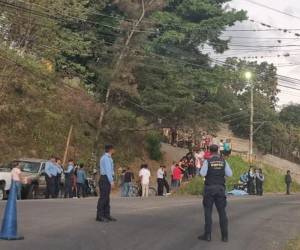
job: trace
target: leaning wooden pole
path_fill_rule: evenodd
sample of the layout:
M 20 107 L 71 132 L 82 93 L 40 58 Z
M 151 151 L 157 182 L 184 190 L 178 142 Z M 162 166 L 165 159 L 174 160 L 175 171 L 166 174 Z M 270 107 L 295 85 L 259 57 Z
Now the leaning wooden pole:
M 65 150 L 63 160 L 63 166 L 65 166 L 67 158 L 69 147 L 72 134 L 73 129 L 73 125 L 71 125 L 68 136 Z

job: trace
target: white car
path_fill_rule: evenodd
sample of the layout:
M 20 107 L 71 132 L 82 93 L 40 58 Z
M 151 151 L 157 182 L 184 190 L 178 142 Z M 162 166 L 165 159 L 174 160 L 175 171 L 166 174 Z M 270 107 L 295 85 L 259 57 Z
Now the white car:
M 2 167 L 0 169 L 0 200 L 1 200 L 5 199 L 8 192 L 11 186 L 11 178 L 12 180 L 11 174 L 11 170 L 10 168 Z

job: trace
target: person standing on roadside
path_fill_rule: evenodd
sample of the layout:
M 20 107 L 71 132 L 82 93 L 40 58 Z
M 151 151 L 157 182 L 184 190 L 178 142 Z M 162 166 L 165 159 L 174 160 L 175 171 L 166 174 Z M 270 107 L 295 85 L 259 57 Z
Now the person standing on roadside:
M 123 182 L 124 188 L 124 195 L 125 197 L 129 197 L 129 192 L 132 185 L 132 183 L 134 179 L 134 175 L 132 171 L 131 171 L 129 167 L 127 167 L 126 172 L 124 174 L 124 184 Z
M 251 165 L 248 172 L 247 181 L 248 179 L 247 184 L 247 191 L 249 195 L 255 195 L 255 173 L 253 165 L 252 167 Z
M 67 198 L 73 198 L 72 183 L 72 181 L 74 173 L 74 162 L 71 158 L 68 162 L 68 164 L 67 168 L 64 173 L 65 175 L 65 192 L 64 197 Z
M 11 172 L 12 180 L 12 184 L 10 185 L 14 185 L 16 186 L 17 194 L 17 200 L 21 200 L 21 186 L 22 188 L 21 181 L 21 168 L 19 163 L 18 162 L 14 162 L 16 163 L 13 163 L 13 167 Z
M 256 195 L 262 196 L 263 194 L 263 185 L 265 178 L 263 174 L 262 169 L 257 169 L 255 173 L 256 177 L 255 175 L 256 192 Z
M 80 198 L 80 194 L 83 197 L 85 197 L 86 189 L 85 185 L 86 179 L 87 178 L 86 173 L 84 169 L 84 165 L 82 162 L 79 166 L 79 169 L 77 171 L 76 186 L 77 184 L 77 197 Z
M 157 170 L 157 181 L 158 189 L 157 187 L 158 196 L 163 196 L 164 184 L 164 171 L 163 166 L 159 166 L 161 167 Z
M 166 166 L 163 166 L 164 174 L 163 181 L 163 185 L 166 189 L 166 195 L 170 195 L 170 188 L 169 184 L 167 180 L 167 171 Z
M 177 162 L 173 161 L 173 165 L 172 163 L 170 170 L 171 170 L 171 188 L 175 187 L 175 181 L 174 183 L 173 173 L 176 166 L 176 163 Z
M 219 151 L 221 156 L 225 155 L 224 154 L 224 143 L 223 139 L 221 139 L 219 145 Z
M 51 197 L 52 198 L 56 198 L 56 194 L 55 190 L 56 186 L 55 187 L 57 175 L 58 173 L 56 163 L 56 158 L 52 156 L 47 162 L 45 168 L 45 176 L 47 189 L 46 194 L 46 199 L 49 199 L 50 195 Z
M 141 169 L 139 173 L 139 176 L 141 180 L 142 192 L 142 197 L 148 197 L 149 193 L 149 186 L 151 174 L 147 164 L 142 164 L 141 167 Z
M 172 174 L 173 174 L 174 185 L 174 189 L 177 190 L 180 186 L 181 181 L 182 177 L 182 171 L 179 165 L 180 164 L 176 164 Z
M 290 188 L 292 181 L 291 173 L 290 170 L 288 170 L 286 175 L 285 176 L 286 190 L 286 194 L 289 195 L 290 195 Z
M 102 222 L 106 223 L 112 221 L 116 221 L 116 219 L 111 216 L 110 213 L 110 194 L 111 190 L 114 186 L 114 163 L 112 157 L 115 151 L 113 146 L 111 145 L 106 145 L 105 148 L 105 152 L 103 156 L 101 157 L 100 162 L 100 178 L 99 183 L 100 195 L 97 206 L 97 210 L 96 221 Z
M 225 187 L 226 177 L 231 177 L 233 174 L 231 169 L 228 163 L 218 153 L 218 145 L 210 145 L 210 151 L 212 154 L 211 158 L 205 161 L 202 167 L 200 172 L 201 176 L 205 177 L 205 185 L 204 189 L 203 202 L 205 217 L 205 227 L 204 234 L 198 237 L 198 239 L 207 241 L 211 241 L 212 223 L 212 211 L 214 203 L 218 211 L 222 238 L 222 242 L 228 242 L 228 220 L 226 212 L 226 208 L 227 202 L 226 198 Z
M 55 186 L 55 193 L 56 197 L 58 197 L 61 190 L 62 185 L 61 180 L 61 176 L 63 172 L 62 163 L 60 158 L 56 158 L 57 175 L 56 177 Z
M 200 176 L 200 172 L 204 159 L 204 151 L 199 148 L 198 148 L 195 153 L 194 155 L 195 161 L 196 172 L 196 176 Z

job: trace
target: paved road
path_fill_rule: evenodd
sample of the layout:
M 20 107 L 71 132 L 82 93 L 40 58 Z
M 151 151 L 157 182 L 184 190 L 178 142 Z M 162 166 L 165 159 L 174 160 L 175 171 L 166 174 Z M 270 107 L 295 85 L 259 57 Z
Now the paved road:
M 95 221 L 95 207 L 96 199 L 74 200 L 47 200 L 23 201 L 18 204 L 20 232 L 25 236 L 25 240 L 13 242 L 0 241 L 0 250 L 7 250 L 87 250 L 93 249 L 102 250 L 194 250 L 198 249 L 217 250 L 221 249 L 240 250 L 282 250 L 287 240 L 300 234 L 300 196 L 295 195 L 290 197 L 280 196 L 270 196 L 262 198 L 246 198 L 230 200 L 229 205 L 230 229 L 230 243 L 221 243 L 219 234 L 218 223 L 215 218 L 213 241 L 209 243 L 198 241 L 197 236 L 202 232 L 203 222 L 200 198 L 154 198 L 150 200 L 132 199 L 112 199 L 113 215 L 118 218 L 118 222 L 106 224 L 102 224 Z M 4 203 L 0 203 L 0 213 L 3 214 Z

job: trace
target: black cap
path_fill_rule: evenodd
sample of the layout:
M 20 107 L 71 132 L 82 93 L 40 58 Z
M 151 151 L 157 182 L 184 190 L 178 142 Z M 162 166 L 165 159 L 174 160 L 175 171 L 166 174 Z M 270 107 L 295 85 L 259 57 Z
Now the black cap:
M 218 145 L 214 144 L 212 144 L 209 149 L 210 149 L 210 152 L 213 153 L 217 153 L 219 148 Z

